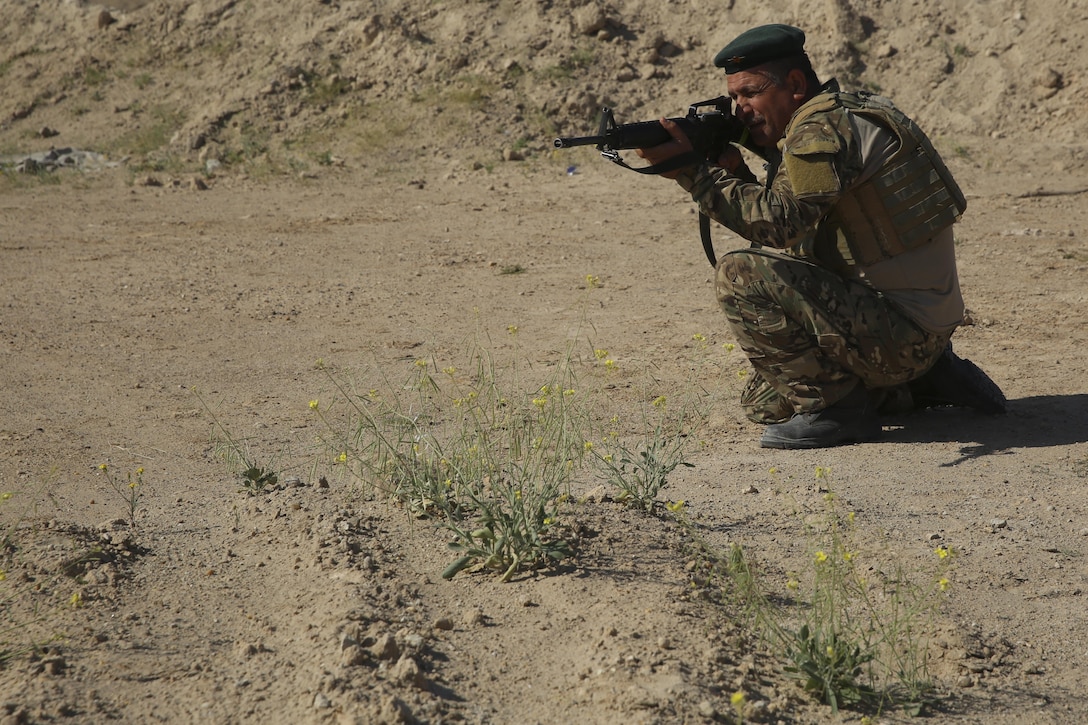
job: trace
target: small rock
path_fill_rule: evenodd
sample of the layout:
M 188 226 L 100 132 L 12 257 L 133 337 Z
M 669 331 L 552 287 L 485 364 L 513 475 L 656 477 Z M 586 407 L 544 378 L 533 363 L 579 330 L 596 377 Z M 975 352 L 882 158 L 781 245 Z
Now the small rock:
M 42 663 L 45 673 L 51 676 L 63 675 L 67 668 L 67 664 L 64 658 L 59 656 L 45 658 Z
M 364 664 L 367 660 L 366 652 L 359 645 L 353 644 L 343 649 L 341 656 L 341 663 L 345 666 L 355 666 Z
M 314 695 L 313 704 L 313 709 L 327 709 L 332 706 L 332 702 L 327 696 L 322 693 L 318 693 Z
M 376 658 L 380 660 L 395 660 L 400 654 L 400 649 L 394 637 L 389 634 L 384 634 L 378 638 L 376 642 L 370 648 L 370 653 Z
M 97 18 L 97 26 L 99 30 L 104 29 L 117 22 L 116 20 L 109 11 L 102 9 Z
M 520 151 L 507 147 L 502 150 L 502 156 L 503 160 L 508 162 L 515 161 L 524 161 L 524 156 Z
M 580 34 L 587 35 L 595 35 L 607 25 L 608 19 L 606 14 L 604 8 L 594 3 L 592 3 L 576 9 L 573 14 L 574 24 Z
M 1045 674 L 1045 668 L 1038 662 L 1031 662 L 1024 665 L 1022 672 L 1027 675 L 1041 675 Z
M 876 57 L 879 58 L 884 59 L 892 57 L 897 54 L 898 50 L 889 43 L 885 43 L 877 48 L 875 52 Z
M 190 188 L 195 191 L 204 191 L 208 189 L 208 187 L 204 180 L 199 177 L 192 177 L 190 181 Z
M 743 492 L 746 494 L 758 494 L 759 490 L 755 485 L 751 485 Z
M 59 135 L 59 132 L 47 126 L 45 126 L 40 129 L 39 134 L 40 138 L 50 138 Z
M 433 626 L 434 629 L 446 631 L 452 630 L 454 626 L 453 620 L 448 617 L 440 617 L 434 621 Z
M 699 714 L 708 719 L 715 719 L 718 714 L 715 707 L 713 705 L 709 700 L 704 700 L 699 703 L 698 708 Z
M 969 675 L 966 674 L 959 677 L 956 682 L 956 686 L 963 688 L 968 688 L 973 687 L 975 683 L 973 678 Z
M 1064 85 L 1064 80 L 1062 74 L 1052 68 L 1047 68 L 1037 79 L 1037 84 L 1043 88 L 1055 90 L 1061 89 Z
M 462 614 L 462 621 L 465 626 L 471 627 L 483 624 L 485 620 L 484 614 L 477 608 L 465 610 Z
M 994 530 L 1007 528 L 1008 524 L 1007 519 L 993 518 L 990 523 L 991 526 Z
M 409 655 L 403 655 L 391 669 L 391 674 L 394 680 L 400 684 L 411 686 L 421 689 L 426 687 L 426 679 L 423 674 L 414 658 Z

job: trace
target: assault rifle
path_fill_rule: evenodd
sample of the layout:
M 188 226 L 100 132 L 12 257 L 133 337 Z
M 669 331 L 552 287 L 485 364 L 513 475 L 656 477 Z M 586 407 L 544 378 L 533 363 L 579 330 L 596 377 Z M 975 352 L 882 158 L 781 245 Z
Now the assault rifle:
M 649 148 L 671 141 L 672 137 L 659 121 L 646 121 L 620 125 L 616 124 L 612 108 L 602 107 L 597 135 L 577 137 L 559 137 L 554 140 L 554 148 L 566 148 L 594 145 L 603 157 L 625 168 L 644 174 L 660 174 L 709 159 L 716 159 L 729 143 L 743 144 L 748 141 L 748 129 L 732 114 L 730 98 L 723 96 L 690 105 L 686 117 L 668 119 L 677 124 L 692 143 L 693 151 L 672 158 L 665 162 L 645 167 L 631 167 L 620 157 L 619 150 Z M 709 218 L 700 212 L 699 219 L 700 233 L 704 249 L 711 264 L 716 266 L 717 260 L 711 240 Z
M 594 136 L 560 137 L 554 140 L 554 148 L 569 148 L 594 144 L 604 157 L 626 168 L 645 174 L 660 174 L 698 161 L 717 157 L 729 142 L 742 143 L 747 139 L 747 128 L 731 113 L 731 99 L 721 96 L 691 105 L 686 116 L 672 119 L 689 138 L 694 149 L 693 155 L 685 155 L 650 167 L 631 167 L 622 160 L 618 151 L 628 149 L 649 148 L 671 141 L 672 137 L 658 120 L 618 125 L 615 121 L 613 110 L 607 107 L 601 109 L 598 132 Z

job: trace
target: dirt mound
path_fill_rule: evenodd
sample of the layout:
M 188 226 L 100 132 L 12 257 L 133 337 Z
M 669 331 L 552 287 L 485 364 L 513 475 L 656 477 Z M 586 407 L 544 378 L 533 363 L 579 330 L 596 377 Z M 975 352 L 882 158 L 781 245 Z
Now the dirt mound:
M 1079 111 L 1087 102 L 1084 9 L 1073 0 L 1031 0 L 1019 4 L 870 3 L 835 0 L 819 4 L 795 3 L 788 9 L 706 2 L 662 3 L 561 0 L 465 2 L 391 0 L 374 5 L 334 1 L 245 4 L 234 1 L 137 0 L 111 7 L 71 2 L 44 5 L 5 1 L 9 32 L 0 57 L 0 75 L 9 91 L 0 102 L 0 148 L 9 153 L 37 151 L 46 144 L 108 152 L 137 168 L 207 171 L 207 160 L 284 172 L 344 161 L 372 164 L 383 150 L 396 159 L 500 161 L 504 148 L 524 154 L 545 152 L 553 135 L 588 132 L 600 105 L 610 105 L 626 120 L 676 114 L 694 101 L 722 93 L 724 80 L 708 59 L 732 36 L 755 23 L 788 21 L 806 28 L 810 54 L 820 74 L 886 93 L 923 124 L 945 149 L 966 153 L 1005 139 L 1059 148 L 1066 164 L 1081 163 L 1088 121 Z

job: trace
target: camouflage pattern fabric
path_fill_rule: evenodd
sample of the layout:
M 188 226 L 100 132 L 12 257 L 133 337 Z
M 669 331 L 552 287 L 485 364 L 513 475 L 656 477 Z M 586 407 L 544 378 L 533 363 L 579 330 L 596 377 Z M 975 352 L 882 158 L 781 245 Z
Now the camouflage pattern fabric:
M 932 366 L 948 344 L 949 335 L 936 334 L 921 328 L 877 291 L 807 261 L 755 248 L 727 253 L 718 262 L 715 284 L 717 297 L 733 331 L 752 364 L 755 373 L 742 394 L 742 404 L 749 419 L 762 423 L 781 422 L 794 414 L 821 410 L 841 400 L 860 382 L 870 389 L 892 387 L 917 378 Z

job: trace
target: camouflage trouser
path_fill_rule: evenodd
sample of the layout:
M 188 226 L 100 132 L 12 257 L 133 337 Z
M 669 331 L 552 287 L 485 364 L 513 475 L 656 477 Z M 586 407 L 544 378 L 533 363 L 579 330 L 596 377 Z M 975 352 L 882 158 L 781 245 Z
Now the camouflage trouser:
M 716 295 L 740 344 L 755 371 L 740 400 L 747 416 L 755 422 L 772 423 L 788 419 L 795 413 L 819 411 L 842 399 L 860 382 L 872 389 L 891 387 L 916 379 L 931 367 L 948 343 L 949 336 L 925 331 L 878 292 L 804 260 L 755 248 L 726 253 L 719 261 L 716 274 Z

